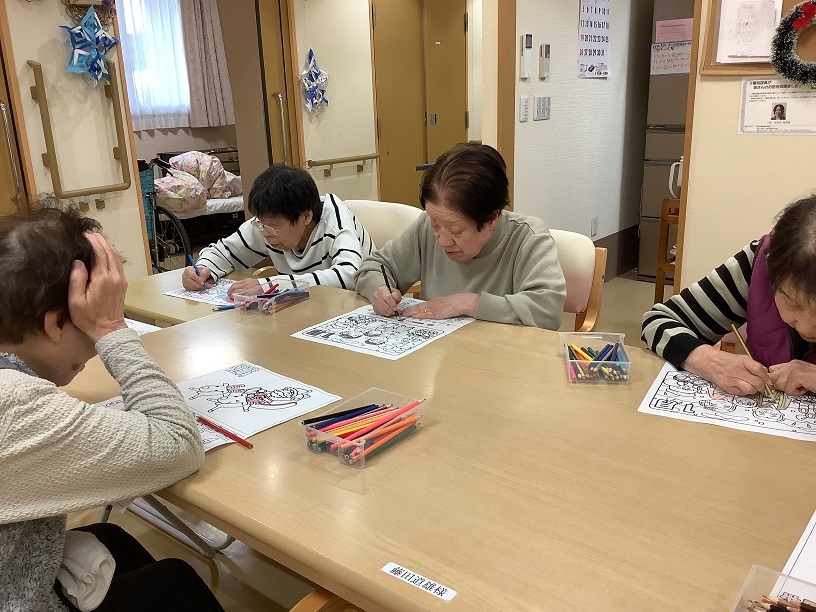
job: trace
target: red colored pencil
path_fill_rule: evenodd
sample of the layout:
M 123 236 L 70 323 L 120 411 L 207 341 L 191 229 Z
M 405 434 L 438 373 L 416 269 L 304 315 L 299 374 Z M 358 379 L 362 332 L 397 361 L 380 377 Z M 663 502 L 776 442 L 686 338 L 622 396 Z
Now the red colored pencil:
M 276 284 L 271 285 L 269 289 L 264 292 L 264 295 L 269 294 L 273 292 L 278 288 L 279 284 L 276 283 Z
M 242 438 L 217 424 L 202 416 L 198 415 L 197 420 L 201 423 L 249 449 L 253 449 L 253 444 L 247 440 Z
M 354 440 L 374 430 L 383 425 L 390 424 L 391 421 L 402 414 L 411 410 L 426 400 L 424 399 L 414 401 L 408 404 L 394 413 L 386 416 L 372 424 L 355 433 L 354 435 L 346 439 L 350 441 Z M 330 448 L 334 451 L 340 443 L 334 443 Z M 343 443 L 343 449 L 351 445 Z

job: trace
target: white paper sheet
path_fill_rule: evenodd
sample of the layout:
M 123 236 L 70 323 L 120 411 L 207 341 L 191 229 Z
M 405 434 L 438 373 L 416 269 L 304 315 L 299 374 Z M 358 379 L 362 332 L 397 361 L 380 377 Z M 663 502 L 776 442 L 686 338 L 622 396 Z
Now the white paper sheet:
M 800 397 L 791 397 L 781 393 L 778 400 L 766 397 L 761 405 L 757 407 L 755 397 L 736 396 L 720 390 L 713 383 L 693 374 L 677 370 L 667 362 L 660 371 L 639 408 L 640 412 L 754 432 L 780 436 L 799 440 L 816 441 L 816 396 L 810 394 Z
M 690 70 L 691 46 L 691 41 L 683 41 L 679 42 L 657 43 L 652 45 L 651 52 L 651 62 L 650 75 L 678 74 L 688 74 Z
M 385 317 L 375 314 L 372 306 L 368 305 L 292 334 L 293 337 L 338 347 L 374 356 L 395 360 L 411 353 L 473 321 L 472 317 L 459 317 L 442 320 L 415 319 L 407 317 Z M 412 298 L 403 298 L 399 305 L 400 312 L 408 307 L 423 302 Z
M 611 73 L 610 40 L 610 0 L 580 0 L 578 58 L 577 66 L 579 78 L 607 78 Z
M 687 18 L 683 19 L 661 20 L 655 22 L 655 43 L 660 43 L 682 41 L 691 41 L 693 32 L 693 18 Z
M 151 332 L 160 330 L 161 328 L 157 326 L 126 318 L 125 317 L 125 322 L 128 327 L 135 330 L 139 335 L 143 335 Z
M 764 62 L 770 59 L 771 43 L 776 27 L 781 19 L 782 7 L 782 0 L 723 0 L 721 5 L 720 24 L 718 37 L 716 62 L 724 63 Z
M 218 306 L 233 304 L 232 300 L 227 297 L 228 288 L 236 281 L 224 279 L 220 279 L 214 286 L 210 286 L 207 290 L 197 292 L 188 290 L 181 288 L 164 292 L 163 294 L 184 299 L 211 304 Z
M 804 532 L 787 562 L 782 573 L 793 578 L 811 583 L 816 583 L 816 512 L 811 518 Z M 816 586 L 810 587 L 797 582 L 782 579 L 777 583 L 771 596 L 775 598 L 782 597 L 791 601 L 799 601 L 806 599 L 816 602 Z
M 203 416 L 243 438 L 247 438 L 264 430 L 292 419 L 341 399 L 340 397 L 296 380 L 285 377 L 249 362 L 243 362 L 234 366 L 181 382 L 177 384 L 188 405 L 195 414 Z M 200 423 L 199 428 L 206 451 L 233 441 Z M 123 404 L 120 396 L 97 405 L 107 407 L 122 409 Z
M 773 77 L 764 78 L 743 78 L 738 133 L 743 134 L 816 134 L 816 87 L 795 83 L 783 78 Z M 781 116 L 777 117 L 776 108 L 781 105 Z

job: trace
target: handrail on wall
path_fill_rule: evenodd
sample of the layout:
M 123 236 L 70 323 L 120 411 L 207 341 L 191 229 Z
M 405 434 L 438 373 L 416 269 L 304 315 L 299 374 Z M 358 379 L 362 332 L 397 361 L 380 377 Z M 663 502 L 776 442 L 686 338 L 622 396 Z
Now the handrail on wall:
M 32 99 L 38 101 L 46 148 L 46 152 L 42 154 L 43 164 L 49 169 L 55 197 L 65 199 L 126 190 L 131 187 L 131 175 L 119 91 L 119 87 L 115 64 L 106 60 L 111 84 L 105 86 L 105 96 L 111 99 L 117 140 L 117 146 L 112 151 L 114 159 L 120 162 L 122 174 L 122 182 L 113 184 L 70 190 L 66 192 L 63 188 L 58 163 L 50 115 L 41 64 L 33 60 L 28 60 L 27 64 L 33 69 L 35 85 L 30 88 Z
M 357 172 L 362 172 L 364 167 L 364 162 L 367 160 L 371 160 L 378 159 L 378 154 L 369 154 L 367 155 L 353 156 L 347 157 L 326 159 L 322 160 L 307 160 L 306 164 L 308 168 L 311 168 L 319 166 L 328 166 L 330 167 L 324 170 L 324 177 L 331 177 L 332 166 L 336 164 L 355 162 L 360 162 L 357 166 Z

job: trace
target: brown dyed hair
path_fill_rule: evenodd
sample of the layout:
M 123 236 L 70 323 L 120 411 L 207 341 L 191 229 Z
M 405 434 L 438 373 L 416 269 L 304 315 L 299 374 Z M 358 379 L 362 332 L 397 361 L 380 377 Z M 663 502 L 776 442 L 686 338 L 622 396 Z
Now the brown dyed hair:
M 427 201 L 452 208 L 474 221 L 478 231 L 494 219 L 509 203 L 508 181 L 505 163 L 500 153 L 491 146 L 480 144 L 464 144 L 459 144 L 440 156 L 423 177 L 420 193 L 420 203 L 424 210 Z
M 34 212 L 0 220 L 0 278 L 3 282 L 3 289 L 0 293 L 0 342 L 17 344 L 22 343 L 27 335 L 43 331 L 46 313 L 57 311 L 62 322 L 68 321 L 68 289 L 71 270 L 74 260 L 82 261 L 90 272 L 95 262 L 93 247 L 84 235 L 85 231 L 99 231 L 101 225 L 93 219 L 82 217 L 74 209 L 46 207 Z
M 787 282 L 792 290 L 812 300 L 816 297 L 816 194 L 791 203 L 787 206 L 778 217 L 767 253 L 767 259 L 769 280 L 775 293 Z

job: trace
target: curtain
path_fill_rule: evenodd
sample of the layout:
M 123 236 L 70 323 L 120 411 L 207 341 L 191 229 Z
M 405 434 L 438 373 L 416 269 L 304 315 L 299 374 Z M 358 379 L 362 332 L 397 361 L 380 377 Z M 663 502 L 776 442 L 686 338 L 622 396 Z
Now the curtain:
M 231 125 L 235 123 L 232 96 L 220 20 L 216 0 L 180 0 L 191 104 L 190 109 L 190 127 L 201 127 Z
M 190 94 L 181 21 L 181 13 L 178 0 L 119 0 L 116 11 L 119 24 L 131 113 L 135 130 L 186 127 L 190 126 Z

